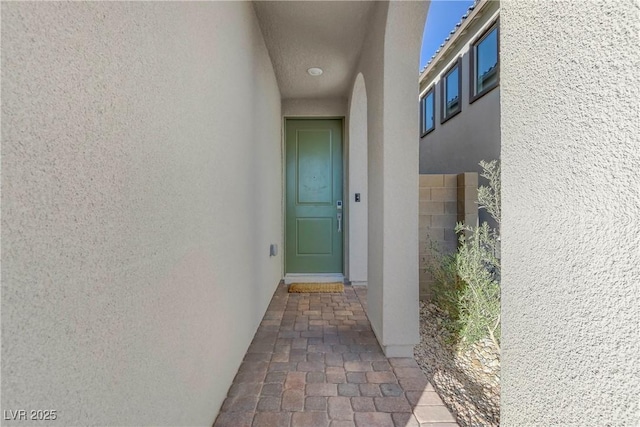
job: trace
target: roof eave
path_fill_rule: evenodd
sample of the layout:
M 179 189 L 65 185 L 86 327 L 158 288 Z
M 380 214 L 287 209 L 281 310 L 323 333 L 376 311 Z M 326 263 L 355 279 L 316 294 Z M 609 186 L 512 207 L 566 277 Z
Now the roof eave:
M 466 14 L 462 17 L 460 22 L 456 24 L 450 36 L 441 46 L 432 57 L 420 74 L 419 77 L 419 83 L 422 83 L 426 78 L 436 67 L 456 44 L 460 38 L 466 34 L 468 27 L 480 17 L 481 17 L 490 0 L 477 0 L 468 10 Z

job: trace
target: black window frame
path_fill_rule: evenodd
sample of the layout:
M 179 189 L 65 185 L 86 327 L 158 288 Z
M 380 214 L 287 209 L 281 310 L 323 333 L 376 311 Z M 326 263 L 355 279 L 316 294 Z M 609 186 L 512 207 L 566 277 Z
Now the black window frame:
M 469 81 L 470 86 L 469 99 L 470 104 L 482 97 L 500 85 L 500 34 L 499 17 L 481 34 L 471 43 L 469 51 L 470 64 Z M 497 54 L 496 71 L 496 82 L 492 85 L 485 88 L 476 94 L 476 76 L 477 56 L 476 52 L 477 46 L 489 36 L 495 29 L 496 33 Z
M 435 87 L 433 86 L 425 92 L 424 96 L 420 98 L 420 136 L 421 138 L 425 136 L 435 130 L 436 124 L 436 112 L 435 91 Z M 425 116 L 425 112 L 427 100 L 430 95 L 432 96 L 432 102 L 433 117 L 432 126 L 426 130 Z
M 456 61 L 448 68 L 441 79 L 441 125 L 454 117 L 462 111 L 462 62 L 461 57 L 458 57 Z M 448 114 L 446 106 L 447 78 L 457 67 L 458 71 L 458 106 L 456 110 Z

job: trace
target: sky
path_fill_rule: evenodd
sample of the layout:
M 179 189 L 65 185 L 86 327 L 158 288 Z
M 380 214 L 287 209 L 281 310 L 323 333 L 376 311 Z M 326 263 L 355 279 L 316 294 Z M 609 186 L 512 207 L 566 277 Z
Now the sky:
M 431 57 L 443 42 L 450 32 L 460 20 L 467 10 L 474 2 L 473 0 L 432 0 L 428 12 L 427 21 L 424 29 L 419 70 L 422 70 Z

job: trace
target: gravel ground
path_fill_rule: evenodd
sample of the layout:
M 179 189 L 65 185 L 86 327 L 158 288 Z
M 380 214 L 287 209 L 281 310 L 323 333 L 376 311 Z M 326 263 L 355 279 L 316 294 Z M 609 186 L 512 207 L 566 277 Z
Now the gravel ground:
M 450 411 L 455 415 L 460 426 L 498 426 L 500 420 L 499 410 L 500 388 L 500 364 L 499 351 L 490 340 L 483 341 L 464 351 L 459 351 L 445 342 L 450 335 L 442 325 L 445 316 L 435 305 L 420 301 L 420 326 L 421 342 L 413 349 L 416 360 Z

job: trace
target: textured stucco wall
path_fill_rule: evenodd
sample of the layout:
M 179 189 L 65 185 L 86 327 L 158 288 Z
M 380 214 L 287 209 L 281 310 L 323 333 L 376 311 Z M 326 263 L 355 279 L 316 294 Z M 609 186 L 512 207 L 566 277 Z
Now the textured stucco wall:
M 418 342 L 418 237 L 416 233 L 418 225 L 418 146 L 407 142 L 416 140 L 418 109 L 416 101 L 419 88 L 414 74 L 418 66 L 420 42 L 429 2 L 379 2 L 373 11 L 368 34 L 365 39 L 357 72 L 362 72 L 367 90 L 368 180 L 368 314 L 375 332 L 387 355 L 412 356 L 414 344 Z
M 465 35 L 460 36 L 459 41 L 433 70 L 433 75 L 424 80 L 420 86 L 423 91 L 435 85 L 436 121 L 434 130 L 420 139 L 420 174 L 454 174 L 472 171 L 483 172 L 478 164 L 480 160 L 500 159 L 500 87 L 495 88 L 474 102 L 470 104 L 470 45 L 494 19 L 501 3 L 491 1 L 486 4 L 479 19 L 470 25 Z M 462 107 L 460 113 L 441 124 L 442 99 L 441 94 L 442 76 L 458 57 L 462 57 L 461 74 L 462 79 L 461 90 Z
M 368 215 L 367 162 L 367 98 L 365 82 L 362 74 L 357 74 L 349 103 L 348 171 L 348 190 L 347 194 L 349 250 L 348 265 L 349 280 L 354 284 L 366 284 L 367 280 Z M 355 193 L 360 193 L 360 202 L 355 202 Z
M 367 136 L 368 140 L 367 151 L 368 172 L 367 176 L 368 196 L 368 242 L 367 271 L 368 289 L 367 293 L 368 317 L 379 340 L 383 334 L 383 318 L 382 307 L 383 287 L 382 264 L 384 245 L 382 229 L 383 225 L 382 170 L 383 119 L 384 33 L 388 2 L 377 2 L 372 13 L 368 32 L 365 39 L 357 72 L 362 73 L 367 91 Z
M 384 245 L 386 254 L 384 261 L 384 280 L 387 286 L 384 293 L 385 336 L 384 341 L 388 355 L 413 356 L 413 344 L 419 343 L 418 296 L 418 237 L 416 233 L 418 226 L 418 146 L 411 143 L 418 132 L 419 109 L 417 103 L 418 85 L 412 77 L 419 66 L 419 53 L 429 2 L 390 2 L 385 32 L 384 93 L 384 191 Z
M 281 275 L 282 257 L 269 258 L 269 242 L 282 246 L 280 97 L 272 67 L 250 3 L 2 3 L 2 410 L 56 409 L 57 420 L 46 425 L 211 425 Z
M 640 300 L 639 296 L 640 264 L 638 220 L 640 213 L 640 60 L 638 52 L 640 13 L 634 1 L 582 2 L 503 2 L 501 16 L 502 71 L 501 104 L 502 117 L 503 261 L 502 320 L 503 326 L 501 423 L 510 426 L 535 425 L 640 425 Z
M 342 98 L 317 98 L 312 99 L 302 98 L 296 99 L 282 99 L 282 115 L 286 117 L 342 117 L 346 115 L 347 110 L 346 99 Z

